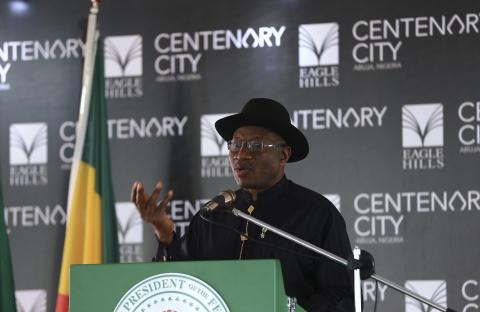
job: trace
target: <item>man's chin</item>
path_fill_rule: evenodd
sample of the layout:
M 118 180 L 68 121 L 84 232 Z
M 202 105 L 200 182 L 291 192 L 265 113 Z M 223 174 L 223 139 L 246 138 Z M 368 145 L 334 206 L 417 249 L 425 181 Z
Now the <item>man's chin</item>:
M 249 189 L 254 190 L 259 189 L 259 185 L 250 181 L 241 180 L 237 180 L 237 183 L 241 188 L 245 189 Z
M 237 177 L 236 176 L 236 181 L 238 185 L 242 188 L 246 188 L 246 189 L 254 187 L 253 183 L 250 182 L 245 180 L 246 179 L 241 179 Z

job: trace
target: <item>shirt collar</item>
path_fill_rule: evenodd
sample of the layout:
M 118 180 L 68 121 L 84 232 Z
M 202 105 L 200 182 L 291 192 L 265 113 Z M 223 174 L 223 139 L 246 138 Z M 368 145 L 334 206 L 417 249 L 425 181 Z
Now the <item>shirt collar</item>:
M 261 202 L 268 201 L 272 200 L 277 197 L 281 194 L 285 192 L 288 184 L 288 180 L 287 180 L 285 175 L 284 175 L 281 180 L 274 185 L 268 189 L 260 192 L 257 195 L 257 202 Z M 243 189 L 241 189 L 242 196 L 245 200 L 247 202 L 251 204 L 253 203 L 252 195 L 247 191 Z

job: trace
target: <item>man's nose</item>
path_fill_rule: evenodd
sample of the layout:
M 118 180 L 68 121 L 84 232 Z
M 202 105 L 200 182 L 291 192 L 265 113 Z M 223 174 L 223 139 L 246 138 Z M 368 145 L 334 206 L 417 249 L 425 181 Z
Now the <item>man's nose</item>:
M 252 152 L 249 151 L 246 145 L 246 143 L 245 142 L 237 153 L 237 158 L 240 159 L 251 159 L 252 157 Z

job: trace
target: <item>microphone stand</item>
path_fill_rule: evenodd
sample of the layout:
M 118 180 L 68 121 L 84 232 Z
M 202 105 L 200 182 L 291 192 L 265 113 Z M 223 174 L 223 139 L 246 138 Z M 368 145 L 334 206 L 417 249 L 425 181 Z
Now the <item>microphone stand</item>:
M 353 270 L 358 273 L 359 272 L 363 279 L 371 278 L 421 302 L 431 307 L 443 312 L 456 312 L 452 309 L 443 307 L 428 299 L 393 282 L 374 273 L 373 264 L 373 257 L 368 253 L 364 251 L 361 253 L 366 253 L 366 259 L 362 263 L 362 257 L 358 255 L 354 258 L 347 260 L 340 257 L 299 238 L 255 218 L 250 215 L 243 212 L 234 207 L 230 210 L 234 215 L 243 219 L 251 222 L 270 231 L 295 243 L 324 256 Z M 361 308 L 357 307 L 356 311 L 360 311 Z M 356 303 L 360 297 L 358 293 Z

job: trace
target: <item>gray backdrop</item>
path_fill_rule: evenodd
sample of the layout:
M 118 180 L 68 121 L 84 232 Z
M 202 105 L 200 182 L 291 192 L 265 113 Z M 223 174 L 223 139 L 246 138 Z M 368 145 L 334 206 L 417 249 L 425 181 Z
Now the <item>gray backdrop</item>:
M 245 1 L 125 1 L 106 1 L 101 7 L 99 23 L 105 46 L 106 78 L 113 175 L 123 262 L 150 261 L 156 246 L 150 227 L 143 225 L 128 200 L 132 181 L 142 180 L 150 191 L 159 179 L 176 192 L 170 211 L 180 233 L 184 231 L 189 219 L 202 204 L 221 190 L 236 188 L 229 166 L 225 146 L 212 129 L 214 121 L 225 114 L 237 112 L 250 97 L 271 97 L 285 104 L 295 124 L 306 134 L 312 148 L 306 160 L 288 166 L 287 177 L 329 197 L 343 214 L 352 244 L 371 252 L 376 258 L 377 272 L 444 305 L 468 312 L 480 310 L 479 230 L 480 196 L 479 174 L 480 146 L 480 94 L 478 90 L 480 39 L 480 3 L 476 1 Z M 74 121 L 78 117 L 84 29 L 90 1 L 28 1 L 26 8 L 15 11 L 11 1 L 0 1 L 0 150 L 6 221 L 9 229 L 18 301 L 27 309 L 37 300 L 44 300 L 47 312 L 54 309 L 65 227 L 69 167 L 75 135 Z M 382 285 L 378 295 L 379 311 L 425 311 Z M 363 283 L 366 307 L 371 310 L 373 299 L 373 282 Z

